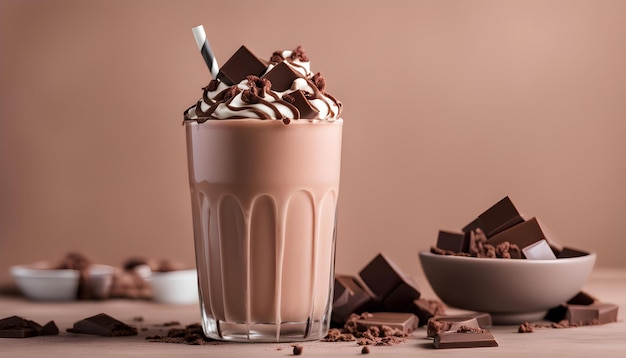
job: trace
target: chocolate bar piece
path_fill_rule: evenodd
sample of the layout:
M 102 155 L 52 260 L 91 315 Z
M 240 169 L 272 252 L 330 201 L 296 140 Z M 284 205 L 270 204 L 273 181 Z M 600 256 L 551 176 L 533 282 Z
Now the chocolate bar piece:
M 417 316 L 419 320 L 419 326 L 423 326 L 427 324 L 428 320 L 435 316 L 441 315 L 445 315 L 445 307 L 441 301 L 435 300 L 430 300 L 421 298 L 413 301 L 411 306 L 409 307 L 409 311 Z
M 306 97 L 302 90 L 297 90 L 287 94 L 283 96 L 283 100 L 288 102 L 295 106 L 298 110 L 300 114 L 300 119 L 309 119 L 316 118 L 319 112 L 316 108 L 312 106 L 310 102 Z
M 378 312 L 361 315 L 363 316 L 356 321 L 357 329 L 359 331 L 367 331 L 370 327 L 375 326 L 382 330 L 384 327 L 388 327 L 394 330 L 398 330 L 402 336 L 406 336 L 413 332 L 418 326 L 418 318 L 414 315 L 410 313 L 390 312 Z
M 291 88 L 294 80 L 301 77 L 300 75 L 285 62 L 284 61 L 279 63 L 269 70 L 263 77 L 271 82 L 271 89 L 278 92 L 283 92 Z
M 488 238 L 511 227 L 524 221 L 521 215 L 515 207 L 509 197 L 507 196 L 498 202 L 481 214 L 479 215 L 478 219 L 480 223 L 480 227 Z
M 335 293 L 331 318 L 332 321 L 342 326 L 352 313 L 361 313 L 367 311 L 377 310 L 380 305 L 380 300 L 366 286 L 361 284 L 356 277 L 345 275 L 337 275 L 335 278 Z
M 521 215 L 515 207 L 508 196 L 498 202 L 481 214 L 474 221 L 462 229 L 466 234 L 478 228 L 482 230 L 488 238 L 493 236 L 524 221 Z
M 251 51 L 244 46 L 241 46 L 221 68 L 216 78 L 229 85 L 239 84 L 242 80 L 246 79 L 248 75 L 254 75 L 259 77 L 264 73 L 267 68 L 267 64 L 254 55 Z
M 44 325 L 43 327 L 34 321 L 25 319 L 17 316 L 12 316 L 0 320 L 0 338 L 24 338 L 41 335 L 54 335 L 58 334 L 58 329 L 53 320 Z
M 568 308 L 566 317 L 570 324 L 581 324 L 585 325 L 592 324 L 605 324 L 617 321 L 618 307 L 617 305 L 609 303 L 595 303 L 590 305 L 568 305 Z
M 487 243 L 493 245 L 494 247 L 503 242 L 508 242 L 516 245 L 520 248 L 524 248 L 541 240 L 546 238 L 536 218 L 533 218 L 529 220 L 518 224 L 493 236 L 487 240 Z
M 381 253 L 380 253 L 358 273 L 364 282 L 376 295 L 384 300 L 391 292 L 405 281 L 404 275 L 395 263 L 394 263 Z
M 451 332 L 446 332 L 435 335 L 434 340 L 434 347 L 438 349 L 459 348 L 489 347 L 497 347 L 498 345 L 493 335 L 489 332 L 474 333 L 470 332 L 465 333 Z
M 451 251 L 455 253 L 464 252 L 469 252 L 469 240 L 464 233 L 457 233 L 448 231 L 440 230 L 438 236 L 436 247 L 447 251 Z
M 73 328 L 68 328 L 66 332 L 74 333 L 95 335 L 112 337 L 123 336 L 130 336 L 137 335 L 137 329 L 126 324 L 106 314 L 102 313 L 81 320 L 74 323 Z
M 410 277 L 404 277 L 401 283 L 386 296 L 383 301 L 383 307 L 386 311 L 397 312 L 406 312 L 408 307 L 412 304 L 413 301 L 420 298 L 421 294 L 417 287 L 417 283 Z
M 597 299 L 584 291 L 581 291 L 565 303 L 555 307 L 551 308 L 546 314 L 545 319 L 554 322 L 559 322 L 565 319 L 567 314 L 568 305 L 590 305 L 598 301 Z
M 460 326 L 464 325 L 472 327 L 484 329 L 492 326 L 492 319 L 490 313 L 484 313 L 476 312 L 476 313 L 453 315 L 440 315 L 429 318 L 427 326 L 427 337 L 433 337 L 437 334 L 443 331 L 457 330 Z
M 534 260 L 554 260 L 557 258 L 552 250 L 552 249 L 545 239 L 543 239 L 523 248 L 522 247 L 522 252 L 527 259 Z
M 557 258 L 561 259 L 562 258 L 570 258 L 584 256 L 588 255 L 590 253 L 567 247 L 565 247 L 558 253 Z

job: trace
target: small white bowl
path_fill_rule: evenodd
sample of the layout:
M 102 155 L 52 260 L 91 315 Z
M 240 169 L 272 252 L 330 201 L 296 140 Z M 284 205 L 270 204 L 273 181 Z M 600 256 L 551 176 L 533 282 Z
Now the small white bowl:
M 197 273 L 194 268 L 189 270 L 183 270 L 164 272 L 152 272 L 149 279 L 153 294 L 153 300 L 160 303 L 177 304 L 190 304 L 198 302 L 198 292 Z
M 68 269 L 51 269 L 52 266 L 47 262 L 42 261 L 33 264 L 12 266 L 10 270 L 12 275 L 20 290 L 27 298 L 38 301 L 70 301 L 76 299 L 79 282 L 79 271 Z
M 579 257 L 545 260 L 483 258 L 440 255 L 422 251 L 419 256 L 425 275 L 434 291 L 443 302 L 450 306 L 467 310 L 490 313 L 495 324 L 517 324 L 527 321 L 537 321 L 542 319 L 548 310 L 572 298 L 581 290 L 593 268 L 596 257 L 595 252 Z
M 91 264 L 88 269 L 88 275 L 87 286 L 91 297 L 98 299 L 104 299 L 109 297 L 115 271 L 115 267 L 109 265 L 97 264 Z

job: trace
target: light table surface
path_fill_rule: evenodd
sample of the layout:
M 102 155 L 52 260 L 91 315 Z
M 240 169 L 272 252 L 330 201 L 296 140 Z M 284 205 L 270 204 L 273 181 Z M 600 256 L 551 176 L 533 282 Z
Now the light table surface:
M 286 343 L 247 344 L 243 343 L 218 343 L 214 345 L 194 346 L 179 344 L 157 343 L 146 341 L 145 336 L 158 334 L 166 335 L 168 328 L 159 326 L 166 322 L 179 321 L 183 325 L 200 322 L 198 304 L 180 306 L 159 304 L 146 301 L 120 300 L 90 301 L 59 303 L 42 303 L 29 301 L 19 296 L 0 295 L 0 318 L 16 315 L 44 324 L 53 319 L 61 331 L 58 336 L 45 336 L 22 339 L 0 339 L 0 357 L 143 357 L 276 357 L 293 356 L 291 345 Z M 548 357 L 588 357 L 593 355 L 600 357 L 626 357 L 626 324 L 624 320 L 626 305 L 626 270 L 596 269 L 583 289 L 602 301 L 619 304 L 618 322 L 599 326 L 591 326 L 563 329 L 537 329 L 532 333 L 523 334 L 517 333 L 517 326 L 495 326 L 490 329 L 500 347 L 437 350 L 432 348 L 432 341 L 426 338 L 425 328 L 420 328 L 403 343 L 395 346 L 372 347 L 369 357 Z M 140 328 L 138 336 L 126 337 L 103 337 L 66 333 L 65 329 L 71 327 L 74 322 L 98 313 L 105 313 Z M 299 343 L 304 347 L 302 357 L 324 357 L 361 356 L 361 347 L 354 342 L 329 343 L 315 341 Z M 143 322 L 133 322 L 133 317 L 143 316 Z

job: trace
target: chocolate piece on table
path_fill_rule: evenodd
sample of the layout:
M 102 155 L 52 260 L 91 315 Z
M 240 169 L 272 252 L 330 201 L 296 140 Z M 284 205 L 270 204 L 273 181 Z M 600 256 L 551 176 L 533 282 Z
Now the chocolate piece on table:
M 417 284 L 411 277 L 405 277 L 402 282 L 385 297 L 382 303 L 384 310 L 394 312 L 406 312 L 408 307 L 412 304 L 413 301 L 420 298 L 421 294 L 417 286 Z
M 419 298 L 421 299 L 414 300 L 411 305 L 409 311 L 414 314 L 419 318 L 419 326 L 423 326 L 427 324 L 428 320 L 435 316 L 444 315 L 445 311 L 445 307 L 441 301 L 435 300 L 430 300 Z
M 491 347 L 497 347 L 498 345 L 494 337 L 490 332 L 470 333 L 445 332 L 435 335 L 434 340 L 434 347 L 438 349 L 457 348 Z
M 237 84 L 246 79 L 248 75 L 254 75 L 259 77 L 264 73 L 267 68 L 266 63 L 261 60 L 248 49 L 244 46 L 241 46 L 221 68 L 217 76 L 217 79 L 229 85 Z
M 583 291 L 579 292 L 565 303 L 550 309 L 546 314 L 545 319 L 554 322 L 559 322 L 565 319 L 567 314 L 568 305 L 590 305 L 598 302 L 598 299 Z
M 263 77 L 271 82 L 271 89 L 278 92 L 283 92 L 291 88 L 293 81 L 302 76 L 288 65 L 284 60 L 276 65 L 263 75 Z
M 558 253 L 557 258 L 561 259 L 562 258 L 568 258 L 584 256 L 588 255 L 590 253 L 582 251 L 567 247 L 565 247 Z
M 0 320 L 0 338 L 26 338 L 38 335 L 38 331 L 40 330 L 41 326 L 32 321 L 27 320 L 17 316 L 12 316 Z
M 363 332 L 374 326 L 383 329 L 383 326 L 389 327 L 402 333 L 403 337 L 414 331 L 418 326 L 418 318 L 414 315 L 410 313 L 390 312 L 375 312 L 377 313 L 364 314 L 360 319 L 356 320 L 357 330 Z
M 464 233 L 457 233 L 448 231 L 440 230 L 438 236 L 436 247 L 444 250 L 451 251 L 456 253 L 463 252 L 469 252 L 469 240 Z
M 57 326 L 54 321 L 50 321 L 44 325 L 39 332 L 39 335 L 43 336 L 48 335 L 57 335 L 59 334 L 59 330 Z
M 352 313 L 361 313 L 367 311 L 377 310 L 380 305 L 379 299 L 366 286 L 361 284 L 356 277 L 345 275 L 337 275 L 335 278 L 335 291 L 340 291 L 339 296 L 335 295 L 335 299 L 333 305 L 331 318 L 333 322 L 343 325 Z
M 298 109 L 301 119 L 311 119 L 316 117 L 320 113 L 316 108 L 312 106 L 310 102 L 306 97 L 302 90 L 297 90 L 287 94 L 286 96 L 283 96 L 283 99 L 289 102 Z
M 438 315 L 433 317 L 428 320 L 427 333 L 427 337 L 434 337 L 434 335 L 438 333 L 436 329 L 442 325 L 437 323 L 445 322 L 444 327 L 450 324 L 450 329 L 453 329 L 452 324 L 457 323 L 461 323 L 466 322 L 472 324 L 475 320 L 478 327 L 483 329 L 488 328 L 492 326 L 492 319 L 489 313 L 476 312 L 476 313 L 461 314 L 451 315 Z
M 118 336 L 128 336 L 137 335 L 137 329 L 126 324 L 106 314 L 102 313 L 81 320 L 74 323 L 73 328 L 66 329 L 68 332 L 73 333 L 87 334 L 103 336 L 109 336 L 113 337 Z
M 486 243 L 494 246 L 507 241 L 511 244 L 515 244 L 520 248 L 524 248 L 543 239 L 547 239 L 543 231 L 536 218 L 533 218 L 529 220 L 518 224 L 489 238 Z
M 552 249 L 545 239 L 543 239 L 534 243 L 523 248 L 522 247 L 522 251 L 526 259 L 535 260 L 556 260 L 557 258 L 552 250 Z
M 590 305 L 568 305 L 566 317 L 570 324 L 605 324 L 617 321 L 618 307 L 617 305 L 609 303 L 595 303 Z
M 405 279 L 404 275 L 395 263 L 394 263 L 381 253 L 380 253 L 362 269 L 359 274 L 364 283 L 379 297 L 384 300 L 394 289 L 403 283 Z

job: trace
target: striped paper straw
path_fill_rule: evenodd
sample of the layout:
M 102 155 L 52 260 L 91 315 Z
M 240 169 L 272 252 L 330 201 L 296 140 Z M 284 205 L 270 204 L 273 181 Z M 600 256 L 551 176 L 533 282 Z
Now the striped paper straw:
M 209 69 L 213 78 L 216 79 L 219 72 L 219 70 L 217 62 L 208 42 L 203 26 L 199 25 L 192 29 L 195 40 L 203 58 Z

